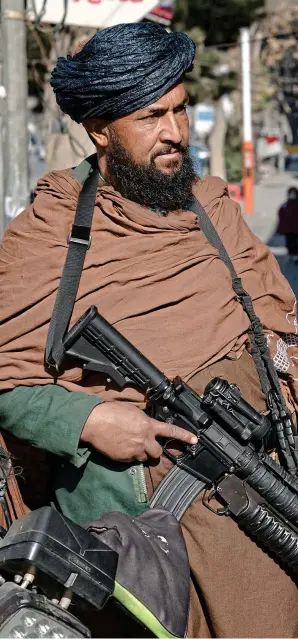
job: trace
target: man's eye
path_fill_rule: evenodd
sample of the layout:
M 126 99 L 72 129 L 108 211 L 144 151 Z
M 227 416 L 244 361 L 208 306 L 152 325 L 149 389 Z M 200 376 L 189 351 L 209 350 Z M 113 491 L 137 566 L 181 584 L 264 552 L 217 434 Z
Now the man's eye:
M 143 119 L 150 120 L 155 120 L 159 118 L 160 117 L 160 113 L 156 112 L 156 113 L 151 114 L 147 116 Z
M 143 117 L 138 120 L 145 123 L 152 123 L 156 121 L 160 116 L 155 114 L 151 114 L 151 115 Z

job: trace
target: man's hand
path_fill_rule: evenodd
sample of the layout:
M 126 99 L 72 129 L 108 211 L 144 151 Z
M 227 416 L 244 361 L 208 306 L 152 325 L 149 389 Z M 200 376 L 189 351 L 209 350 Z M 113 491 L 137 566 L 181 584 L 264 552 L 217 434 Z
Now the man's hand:
M 190 432 L 175 425 L 161 422 L 151 418 L 134 405 L 121 402 L 108 402 L 99 405 L 94 408 L 86 422 L 82 432 L 81 439 L 112 459 L 119 461 L 130 462 L 135 460 L 144 461 L 150 458 L 159 458 L 162 453 L 162 448 L 155 437 L 174 438 L 188 444 L 197 444 L 197 438 Z

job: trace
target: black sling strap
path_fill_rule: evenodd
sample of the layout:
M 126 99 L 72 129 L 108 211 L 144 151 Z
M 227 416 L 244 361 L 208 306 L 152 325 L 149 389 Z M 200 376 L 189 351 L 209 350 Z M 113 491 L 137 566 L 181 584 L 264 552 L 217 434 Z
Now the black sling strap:
M 48 365 L 58 370 L 64 355 L 63 340 L 69 325 L 77 293 L 86 254 L 91 242 L 90 232 L 91 228 L 99 174 L 96 153 L 83 161 L 72 173 L 83 185 L 79 198 L 73 226 L 68 239 L 69 246 L 52 315 L 48 332 L 45 358 Z
M 271 386 L 263 360 L 265 358 L 268 365 L 270 376 L 277 392 L 280 392 L 279 380 L 267 346 L 267 343 L 261 323 L 254 311 L 252 300 L 250 296 L 243 288 L 241 278 L 239 277 L 229 256 L 210 219 L 201 205 L 198 200 L 194 199 L 191 206 L 191 210 L 198 216 L 201 229 L 211 245 L 216 248 L 222 260 L 230 271 L 233 289 L 238 299 L 249 318 L 251 325 L 249 331 L 252 344 L 252 354 L 260 379 L 262 390 L 267 398 L 272 386 Z
M 293 433 L 292 419 L 281 390 L 279 379 L 267 343 L 261 322 L 255 313 L 251 296 L 244 290 L 241 279 L 238 275 L 228 254 L 209 217 L 197 199 L 193 198 L 190 209 L 199 217 L 200 226 L 210 244 L 216 248 L 222 260 L 230 271 L 233 289 L 244 310 L 248 316 L 250 323 L 248 331 L 252 348 L 251 352 L 259 377 L 262 389 L 275 426 L 279 449 L 279 453 L 283 458 L 290 473 L 296 475 L 298 463 L 298 438 Z

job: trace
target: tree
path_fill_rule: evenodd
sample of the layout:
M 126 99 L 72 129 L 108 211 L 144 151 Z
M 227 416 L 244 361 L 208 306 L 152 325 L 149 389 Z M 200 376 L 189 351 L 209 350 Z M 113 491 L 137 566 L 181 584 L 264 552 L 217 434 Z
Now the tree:
M 298 144 L 298 83 L 297 79 L 298 65 L 297 37 L 298 29 L 298 10 L 296 4 L 292 5 L 289 1 L 284 1 L 278 8 L 277 12 L 268 17 L 267 24 L 267 30 L 268 36 L 264 42 L 262 49 L 262 59 L 269 71 L 272 96 L 275 106 L 280 114 L 287 118 L 290 127 L 293 144 Z
M 202 101 L 213 103 L 215 107 L 215 125 L 209 139 L 209 143 L 211 154 L 211 172 L 226 178 L 224 149 L 228 122 L 223 106 L 223 100 L 226 95 L 233 94 L 239 84 L 239 55 L 236 65 L 231 52 L 231 45 L 237 44 L 240 27 L 248 26 L 257 20 L 261 19 L 264 13 L 264 0 L 208 0 L 177 0 L 176 9 L 173 24 L 173 29 L 186 31 L 194 41 L 197 46 L 194 68 L 187 81 L 187 86 L 191 99 L 192 104 Z
M 44 129 L 46 133 L 46 162 L 48 171 L 55 169 L 63 169 L 77 164 L 88 155 L 94 152 L 94 147 L 83 127 L 79 125 L 61 112 L 57 104 L 49 82 L 50 74 L 57 61 L 57 57 L 72 54 L 80 42 L 86 41 L 95 33 L 96 29 L 65 26 L 61 29 L 37 27 L 35 25 L 28 30 L 29 91 L 30 95 L 36 95 L 38 102 L 38 106 L 43 112 Z
M 211 3 L 210 0 L 177 0 L 176 9 L 173 24 L 174 28 L 180 28 L 191 29 L 194 27 L 199 26 L 205 34 L 205 46 L 213 45 L 217 46 L 226 44 L 230 44 L 237 41 L 240 28 L 251 25 L 255 20 L 264 16 L 264 0 L 215 0 Z

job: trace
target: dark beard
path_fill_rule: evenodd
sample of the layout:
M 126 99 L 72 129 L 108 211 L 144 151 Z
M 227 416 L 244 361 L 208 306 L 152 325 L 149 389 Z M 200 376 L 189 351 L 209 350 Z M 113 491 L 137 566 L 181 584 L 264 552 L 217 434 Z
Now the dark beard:
M 112 132 L 111 141 L 106 156 L 107 175 L 110 183 L 126 198 L 149 208 L 158 210 L 165 213 L 182 209 L 187 210 L 192 197 L 192 185 L 196 176 L 188 149 L 179 144 L 179 150 L 182 154 L 182 162 L 179 168 L 169 175 L 159 170 L 153 165 L 138 164 L 133 161 L 130 155 L 125 149 L 116 135 Z M 169 152 L 175 145 L 168 145 Z

